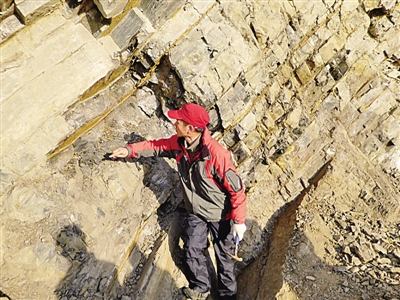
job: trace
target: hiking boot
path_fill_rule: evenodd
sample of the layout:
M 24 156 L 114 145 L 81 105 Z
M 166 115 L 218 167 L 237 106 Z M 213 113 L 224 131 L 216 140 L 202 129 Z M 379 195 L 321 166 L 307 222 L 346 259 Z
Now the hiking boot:
M 182 290 L 183 294 L 185 295 L 188 300 L 203 300 L 207 299 L 208 295 L 210 294 L 209 292 L 203 293 L 197 291 L 189 288 L 190 287 L 183 287 Z

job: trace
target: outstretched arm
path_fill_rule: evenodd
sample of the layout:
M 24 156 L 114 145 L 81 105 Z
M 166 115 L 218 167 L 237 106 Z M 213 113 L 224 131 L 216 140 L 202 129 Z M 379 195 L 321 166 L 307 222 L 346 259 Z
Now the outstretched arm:
M 169 138 L 156 140 L 144 141 L 131 144 L 128 144 L 124 147 L 116 148 L 109 157 L 112 159 L 123 158 L 135 158 L 156 156 L 163 157 L 175 158 L 177 154 L 181 151 L 181 149 L 177 141 L 178 137 L 175 135 Z

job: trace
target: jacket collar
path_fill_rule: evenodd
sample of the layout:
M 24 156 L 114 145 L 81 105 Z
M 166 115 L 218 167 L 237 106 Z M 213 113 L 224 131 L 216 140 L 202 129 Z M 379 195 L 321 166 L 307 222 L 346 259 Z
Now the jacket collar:
M 199 159 L 201 159 L 206 160 L 211 158 L 211 154 L 209 150 L 209 145 L 212 139 L 211 135 L 208 129 L 206 127 L 203 133 L 202 132 L 201 141 L 200 154 Z M 185 148 L 184 138 L 180 137 L 178 140 L 178 141 L 182 148 Z
M 211 158 L 211 154 L 209 148 L 210 143 L 212 139 L 212 138 L 208 129 L 206 127 L 202 135 L 202 146 L 200 152 L 200 159 L 207 160 Z

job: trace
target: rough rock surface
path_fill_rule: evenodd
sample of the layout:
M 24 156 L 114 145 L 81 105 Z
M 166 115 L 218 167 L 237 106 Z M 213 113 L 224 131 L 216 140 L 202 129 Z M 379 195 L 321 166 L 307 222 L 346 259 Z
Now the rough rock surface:
M 246 186 L 248 197 L 247 231 L 238 253 L 245 260 L 238 264 L 238 299 L 400 299 L 400 113 L 398 92 L 400 88 L 400 4 L 398 0 L 351 1 L 130 1 L 108 19 L 94 1 L 71 1 L 64 2 L 5 1 L 2 5 L 0 50 L 1 170 L 0 297 L 18 299 L 183 299 L 179 288 L 187 284 L 182 256 L 183 232 L 185 217 L 174 161 L 157 158 L 110 161 L 106 154 L 126 143 L 169 136 L 175 131 L 165 112 L 186 102 L 196 102 L 207 108 L 211 117 L 209 128 L 217 140 L 231 151 Z M 210 272 L 215 288 L 214 259 L 211 245 L 208 251 Z M 214 289 L 210 299 L 218 299 Z

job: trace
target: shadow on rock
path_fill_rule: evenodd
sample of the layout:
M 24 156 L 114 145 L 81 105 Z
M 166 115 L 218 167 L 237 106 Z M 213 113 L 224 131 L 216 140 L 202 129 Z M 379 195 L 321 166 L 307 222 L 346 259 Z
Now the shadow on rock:
M 0 292 L 0 299 L 7 299 L 11 300 L 11 299 L 8 295 L 4 294 L 1 290 Z
M 108 262 L 99 260 L 91 253 L 87 252 L 86 237 L 85 233 L 77 225 L 73 224 L 64 227 L 59 231 L 55 237 L 58 253 L 70 259 L 71 265 L 65 277 L 58 285 L 55 292 L 59 299 L 116 299 L 116 295 L 109 291 L 110 284 L 116 270 L 116 266 Z

